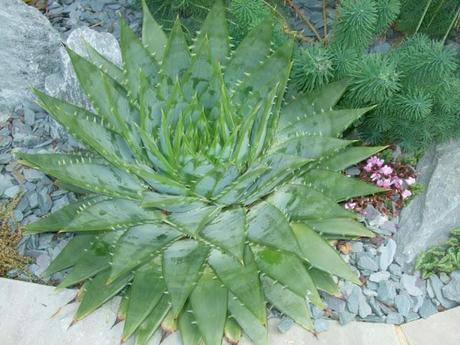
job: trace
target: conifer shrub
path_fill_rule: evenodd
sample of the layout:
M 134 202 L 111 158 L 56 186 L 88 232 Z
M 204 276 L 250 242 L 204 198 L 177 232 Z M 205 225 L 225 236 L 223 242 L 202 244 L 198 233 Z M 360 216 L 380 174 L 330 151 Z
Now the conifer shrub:
M 420 33 L 408 37 L 396 44 L 387 52 L 369 52 L 369 48 L 375 39 L 387 30 L 396 17 L 400 7 L 400 0 L 342 0 L 337 9 L 337 16 L 328 46 L 326 40 L 302 49 L 302 54 L 296 54 L 293 72 L 291 76 L 293 85 L 299 90 L 315 90 L 325 78 L 324 68 L 319 68 L 318 61 L 333 67 L 327 69 L 327 81 L 347 78 L 350 85 L 341 102 L 341 106 L 377 106 L 356 124 L 362 138 L 372 143 L 399 143 L 407 150 L 419 150 L 432 143 L 439 142 L 459 135 L 460 106 L 458 90 L 460 82 L 458 52 L 453 48 Z
M 460 27 L 460 2 L 456 0 L 402 0 L 401 13 L 396 25 L 398 29 L 408 34 L 413 34 L 419 32 L 424 33 L 434 38 L 440 39 L 452 33 Z

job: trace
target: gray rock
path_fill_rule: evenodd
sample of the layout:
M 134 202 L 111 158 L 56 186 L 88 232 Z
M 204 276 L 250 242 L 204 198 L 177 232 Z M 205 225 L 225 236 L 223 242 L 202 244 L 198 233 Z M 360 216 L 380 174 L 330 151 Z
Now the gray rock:
M 347 168 L 345 172 L 347 175 L 354 176 L 359 176 L 361 172 L 359 168 L 355 166 L 353 166 L 348 168 Z
M 406 322 L 409 322 L 414 321 L 418 319 L 420 319 L 420 317 L 417 313 L 411 312 L 405 319 Z
M 460 303 L 460 271 L 458 271 L 451 274 L 451 280 L 447 285 L 442 288 L 442 294 L 448 299 L 455 302 Z
M 412 306 L 412 301 L 409 295 L 405 293 L 401 293 L 395 297 L 395 305 L 398 311 L 402 316 L 406 317 L 408 316 Z
M 362 255 L 358 260 L 358 267 L 361 269 L 368 270 L 373 272 L 377 271 L 379 267 L 376 261 L 376 259 L 366 255 Z
M 441 272 L 439 275 L 439 277 L 443 284 L 447 284 L 449 283 L 451 279 L 450 280 L 449 274 L 448 276 L 445 272 Z
M 362 294 L 361 289 L 357 286 L 353 286 L 352 292 L 351 293 L 347 298 L 347 307 L 350 312 L 356 315 L 358 313 L 359 309 L 360 298 Z
M 277 328 L 281 333 L 285 333 L 294 325 L 294 321 L 292 319 L 288 318 L 283 318 L 279 323 L 277 327 Z
M 367 322 L 374 323 L 384 323 L 386 319 L 386 317 L 384 316 L 370 315 L 363 319 L 363 320 Z
M 27 5 L 21 0 L 3 0 L 0 9 L 0 48 L 0 113 L 11 111 L 19 103 L 27 99 L 32 99 L 31 87 L 43 89 L 46 75 L 59 72 L 59 49 L 61 45 L 59 34 L 52 27 L 47 18 L 35 8 Z
M 40 210 L 40 215 L 44 215 L 48 213 L 51 210 L 52 206 L 52 201 L 47 189 L 48 188 L 44 188 L 39 192 L 38 197 L 38 202 Z
M 22 174 L 23 172 L 24 178 L 28 181 L 33 182 L 37 182 L 44 178 L 45 176 L 43 173 L 35 169 L 24 168 Z
M 361 318 L 365 318 L 373 313 L 370 305 L 368 303 L 364 295 L 361 292 L 359 299 L 359 307 L 358 314 Z
M 417 169 L 418 182 L 426 186 L 425 191 L 417 196 L 401 213 L 400 228 L 396 236 L 398 262 L 402 262 L 409 268 L 413 268 L 412 264 L 419 253 L 429 247 L 440 243 L 446 240 L 451 229 L 460 223 L 460 177 L 460 141 L 451 141 L 451 142 L 433 147 L 429 149 L 419 163 Z
M 0 196 L 2 196 L 7 189 L 13 186 L 13 179 L 11 176 L 4 174 L 6 175 L 1 174 L 3 175 L 0 175 Z
M 18 185 L 14 185 L 6 189 L 3 194 L 7 198 L 15 198 L 20 193 L 22 189 L 21 186 Z
M 398 264 L 394 263 L 388 267 L 388 268 L 391 274 L 397 277 L 400 277 L 402 274 L 402 270 L 400 266 Z
M 98 52 L 117 65 L 121 65 L 121 55 L 119 45 L 115 37 L 109 33 L 101 33 L 85 27 L 72 31 L 65 44 L 76 53 L 86 58 L 90 58 L 86 46 L 86 42 L 98 51 Z M 49 76 L 46 80 L 45 90 L 51 95 L 59 97 L 78 105 L 90 108 L 89 102 L 81 90 L 76 76 L 67 53 L 65 49 L 61 47 L 60 52 L 62 63 L 63 76 L 54 74 Z
M 24 111 L 24 120 L 25 124 L 29 125 L 30 126 L 34 125 L 35 117 L 35 112 L 32 110 L 28 108 L 25 108 Z
M 327 295 L 324 299 L 325 302 L 329 308 L 333 310 L 333 311 L 340 312 L 344 311 L 346 306 L 346 302 L 343 300 L 336 297 Z
M 364 251 L 364 247 L 363 243 L 358 241 L 359 242 L 353 242 L 352 247 L 352 252 L 355 253 L 362 253 Z
M 378 294 L 377 299 L 382 302 L 388 304 L 392 304 L 396 295 L 396 290 L 393 284 L 389 281 L 384 281 L 380 283 L 379 282 L 379 287 L 377 291 Z
M 390 277 L 390 273 L 387 271 L 378 271 L 380 272 L 373 273 L 370 275 L 369 280 L 373 282 L 380 283 L 381 281 L 388 280 Z
M 378 295 L 377 292 L 368 288 L 363 288 L 362 291 L 364 295 L 370 297 L 374 297 Z
M 416 286 L 417 278 L 414 276 L 406 274 L 404 274 L 401 278 L 401 283 L 404 288 L 408 293 L 409 295 L 414 296 L 419 296 L 423 295 L 423 291 L 418 287 Z
M 396 243 L 393 239 L 389 239 L 386 245 L 379 248 L 380 253 L 381 253 L 379 261 L 380 269 L 385 272 L 393 261 L 396 251 L 397 247 Z
M 415 296 L 417 297 L 412 297 L 413 303 L 412 311 L 416 313 L 419 312 L 420 309 L 423 304 L 425 297 L 423 296 Z
M 404 322 L 404 318 L 401 314 L 397 313 L 391 313 L 389 314 L 388 314 L 386 319 L 386 323 L 395 325 L 399 325 L 403 323 Z
M 429 285 L 430 285 L 434 293 L 436 298 L 440 303 L 443 307 L 448 309 L 456 306 L 456 303 L 445 298 L 443 294 L 442 290 L 444 286 L 443 282 L 435 275 L 434 275 L 430 278 L 428 286 Z
M 427 318 L 432 315 L 436 313 L 437 311 L 436 307 L 430 299 L 426 297 L 424 300 L 422 305 L 419 310 L 419 313 L 422 318 Z
M 316 332 L 320 333 L 324 332 L 328 330 L 328 323 L 326 320 L 322 319 L 316 319 L 314 322 L 314 328 Z
M 366 284 L 367 288 L 371 289 L 372 290 L 377 291 L 378 287 L 379 287 L 378 283 L 373 282 L 369 281 Z
M 369 304 L 372 310 L 372 312 L 378 316 L 384 316 L 384 314 L 379 304 L 375 299 L 376 298 L 370 298 L 369 300 Z
M 349 312 L 345 311 L 343 312 L 341 312 L 338 314 L 339 318 L 339 322 L 341 325 L 345 325 L 354 320 L 355 316 L 356 315 Z

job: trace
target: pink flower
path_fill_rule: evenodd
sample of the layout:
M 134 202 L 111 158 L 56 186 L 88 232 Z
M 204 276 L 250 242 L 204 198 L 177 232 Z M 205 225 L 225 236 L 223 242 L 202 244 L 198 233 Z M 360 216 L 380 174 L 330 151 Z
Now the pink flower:
M 392 179 L 392 185 L 394 185 L 397 189 L 401 188 L 403 180 L 397 176 L 393 176 Z
M 376 156 L 371 156 L 367 161 L 368 164 L 372 166 L 375 166 L 380 167 L 384 164 L 384 160 L 380 159 Z
M 392 180 L 390 178 L 386 178 L 384 179 L 378 179 L 376 183 L 379 187 L 388 189 L 389 188 L 392 186 Z
M 374 165 L 373 165 L 369 163 L 367 163 L 364 167 L 363 169 L 367 172 L 371 172 L 373 169 Z
M 388 176 L 393 173 L 393 169 L 389 166 L 387 165 L 383 165 L 385 166 L 381 167 L 379 171 L 383 174 L 383 175 Z
M 404 190 L 401 194 L 402 198 L 405 199 L 406 199 L 412 195 L 412 192 L 411 191 L 406 189 L 407 190 Z
M 416 179 L 412 177 L 410 177 L 405 180 L 405 181 L 409 186 L 414 184 L 416 183 Z
M 371 178 L 372 181 L 375 181 L 381 178 L 381 175 L 377 172 L 376 172 L 372 174 L 370 178 Z
M 354 202 L 349 201 L 344 205 L 345 209 L 354 209 L 356 207 L 356 203 Z

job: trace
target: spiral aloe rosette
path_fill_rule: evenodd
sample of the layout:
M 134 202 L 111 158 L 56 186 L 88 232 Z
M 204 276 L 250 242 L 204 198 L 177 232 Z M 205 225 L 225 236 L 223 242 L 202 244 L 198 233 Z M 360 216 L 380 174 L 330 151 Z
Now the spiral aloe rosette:
M 24 163 L 55 177 L 61 184 L 85 192 L 83 198 L 28 226 L 28 233 L 55 232 L 74 232 L 75 236 L 48 268 L 46 274 L 71 269 L 59 287 L 84 283 L 78 297 L 81 302 L 74 320 L 80 320 L 120 292 L 123 296 L 118 317 L 124 320 L 123 340 L 135 334 L 137 344 L 144 344 L 160 326 L 179 329 L 184 345 L 220 345 L 223 335 L 237 343 L 242 331 L 256 344 L 267 344 L 266 301 L 307 329 L 312 329 L 308 303 L 323 307 L 318 290 L 337 294 L 332 275 L 360 284 L 357 277 L 327 240 L 373 236 L 351 214 L 336 203 L 352 197 L 380 192 L 379 188 L 341 174 L 343 169 L 382 149 L 356 146 L 356 142 L 340 139 L 341 133 L 368 109 L 331 110 L 346 88 L 343 82 L 332 83 L 315 94 L 301 95 L 287 102 L 283 98 L 291 66 L 292 42 L 273 52 L 271 45 L 270 21 L 261 23 L 233 51 L 228 37 L 223 4 L 218 2 L 212 10 L 192 46 L 188 45 L 178 21 L 168 38 L 145 10 L 142 41 L 138 39 L 125 23 L 121 23 L 122 67 L 114 65 L 89 46 L 91 62 L 68 50 L 78 78 L 94 110 L 89 111 L 36 91 L 40 104 L 88 149 L 84 153 L 62 154 L 17 154 Z

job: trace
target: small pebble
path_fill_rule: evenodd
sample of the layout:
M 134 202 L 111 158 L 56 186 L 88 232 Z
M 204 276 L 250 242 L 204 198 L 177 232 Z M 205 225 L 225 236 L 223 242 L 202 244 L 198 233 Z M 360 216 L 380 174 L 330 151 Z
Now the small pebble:
M 405 317 L 409 315 L 411 309 L 412 303 L 412 301 L 409 295 L 405 293 L 401 293 L 395 297 L 395 305 L 398 311 L 398 313 Z
M 387 315 L 386 322 L 388 324 L 399 325 L 403 323 L 404 322 L 404 318 L 401 314 L 397 313 L 391 313 Z
M 339 317 L 339 322 L 341 325 L 345 325 L 354 320 L 355 316 L 355 314 L 353 314 L 347 311 L 342 312 L 338 313 Z
M 329 326 L 328 321 L 327 321 L 323 319 L 316 319 L 314 322 L 314 328 L 316 332 L 320 333 L 325 332 L 328 330 Z
M 422 305 L 419 310 L 419 313 L 422 318 L 427 318 L 437 312 L 437 308 L 436 307 L 429 298 L 426 297 L 424 300 Z
M 423 291 L 418 287 L 416 285 L 417 278 L 414 276 L 406 274 L 403 274 L 401 278 L 401 283 L 404 288 L 408 293 L 409 295 L 414 296 L 419 296 L 423 295 Z
M 288 318 L 283 318 L 279 323 L 277 327 L 277 328 L 281 333 L 285 333 L 294 325 L 294 321 L 292 319 Z
M 386 271 L 379 271 L 381 272 L 372 273 L 369 278 L 369 280 L 373 282 L 380 283 L 381 281 L 388 280 L 390 277 L 390 273 Z
M 376 260 L 366 255 L 363 256 L 358 259 L 358 266 L 359 268 L 368 270 L 374 272 L 378 270 L 378 268 L 379 268 L 377 263 Z

